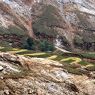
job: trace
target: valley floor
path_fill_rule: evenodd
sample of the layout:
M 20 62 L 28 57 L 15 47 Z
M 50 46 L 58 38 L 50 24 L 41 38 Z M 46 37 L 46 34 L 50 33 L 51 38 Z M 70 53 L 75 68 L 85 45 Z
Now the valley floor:
M 22 55 L 27 57 L 38 58 L 43 58 L 51 60 L 58 61 L 58 62 L 63 64 L 66 65 L 66 68 L 68 72 L 76 74 L 80 74 L 85 73 L 84 71 L 90 71 L 88 72 L 93 71 L 95 71 L 95 60 L 90 62 L 88 62 L 90 61 L 85 59 L 88 58 L 90 59 L 91 58 L 95 59 L 95 53 L 91 53 L 77 54 L 79 56 L 77 56 L 72 53 L 66 52 L 62 53 L 62 52 L 60 53 L 59 51 L 49 52 L 45 52 L 35 51 L 24 49 L 14 48 L 0 47 L 0 51 L 3 52 L 7 52 L 13 54 Z M 85 69 L 85 70 L 81 72 L 80 73 L 81 69 Z M 82 58 L 83 56 L 85 58 Z M 82 57 L 81 56 L 82 54 Z

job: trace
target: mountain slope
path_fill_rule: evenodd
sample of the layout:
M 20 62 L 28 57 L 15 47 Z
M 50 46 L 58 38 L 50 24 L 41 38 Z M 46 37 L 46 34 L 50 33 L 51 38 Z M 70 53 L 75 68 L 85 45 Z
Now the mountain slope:
M 65 29 L 63 29 L 59 27 L 55 30 L 58 30 L 60 36 L 60 33 L 62 37 L 62 34 L 64 38 L 64 35 L 67 40 L 67 44 L 69 40 L 69 43 L 70 45 L 73 50 L 76 50 L 77 47 L 77 51 L 79 49 L 83 50 L 94 51 L 95 49 L 95 38 L 94 40 L 95 36 L 94 32 L 95 30 L 95 20 L 94 22 L 95 16 L 95 2 L 90 0 L 89 1 L 85 0 L 67 0 L 69 1 L 65 0 L 56 0 L 56 4 L 55 3 L 55 1 L 51 0 L 45 3 L 50 4 L 52 4 L 50 5 L 54 4 L 53 6 L 54 6 L 61 11 L 59 11 L 60 15 L 64 18 L 61 20 L 65 21 L 65 24 L 61 24 L 64 26 L 64 25 L 66 26 Z M 64 42 L 65 43 L 63 39 L 63 43 L 65 46 Z M 88 39 L 84 38 L 87 37 L 88 37 Z
M 40 35 L 43 38 L 42 34 L 46 36 L 45 40 L 46 39 L 50 38 L 53 42 L 57 39 L 56 38 L 60 41 L 62 47 L 63 47 L 68 50 L 77 51 L 95 51 L 95 32 L 94 34 L 95 28 L 95 1 L 91 0 L 11 0 L 13 1 L 7 0 L 1 0 L 0 3 L 0 23 L 1 21 L 0 28 L 1 34 L 8 34 L 6 33 L 14 34 L 25 35 L 35 38 L 34 34 L 35 35 L 36 35 L 38 39 Z M 85 38 L 88 37 L 88 39 Z M 15 30 L 14 28 L 15 26 Z

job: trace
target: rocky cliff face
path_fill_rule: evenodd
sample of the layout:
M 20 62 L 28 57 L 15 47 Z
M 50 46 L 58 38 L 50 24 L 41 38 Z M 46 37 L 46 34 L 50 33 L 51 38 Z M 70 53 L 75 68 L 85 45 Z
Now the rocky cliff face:
M 65 2 L 64 0 L 60 2 L 60 3 L 62 7 L 59 9 L 64 12 L 62 13 L 64 14 L 62 14 L 65 19 L 65 23 L 66 22 L 68 26 L 68 30 L 69 32 L 67 36 L 69 36 L 66 38 L 72 38 L 70 39 L 71 41 L 76 46 L 74 47 L 78 47 L 85 50 L 85 49 L 88 50 L 94 50 L 94 40 L 95 40 L 94 38 L 95 34 L 94 36 L 95 26 L 94 28 L 95 22 L 94 23 L 95 13 L 95 1 L 87 0 L 89 1 L 85 0 L 73 0 L 69 1 L 69 0 Z
M 45 3 L 43 4 L 51 5 L 55 7 L 59 10 L 59 13 L 61 17 L 60 24 L 56 24 L 54 25 L 58 27 L 55 27 L 59 35 L 61 35 L 63 39 L 62 38 L 63 45 L 69 44 L 70 48 L 71 47 L 74 51 L 76 47 L 78 52 L 78 49 L 85 50 L 94 51 L 95 49 L 94 44 L 95 46 L 95 34 L 94 36 L 95 26 L 94 28 L 95 24 L 94 20 L 95 18 L 95 1 L 87 0 L 89 1 L 85 0 L 55 0 L 57 1 L 53 0 L 45 1 L 47 0 L 41 2 Z M 61 23 L 61 28 L 60 26 Z
M 95 20 L 94 22 L 95 16 L 95 1 L 93 0 L 1 0 L 0 3 L 0 28 L 1 34 L 6 32 L 9 33 L 9 32 L 14 34 L 21 33 L 21 35 L 27 35 L 27 33 L 30 37 L 34 37 L 34 33 L 43 34 L 47 35 L 51 38 L 55 33 L 55 37 L 54 35 L 53 38 L 54 40 L 59 34 L 59 39 L 61 39 L 61 42 L 64 47 L 64 48 L 68 49 L 69 46 L 71 50 L 78 51 L 83 50 L 94 51 L 95 49 Z M 8 31 L 6 31 L 10 28 L 14 29 L 12 28 L 16 27 L 15 32 L 10 30 Z M 32 25 L 32 21 L 33 23 L 33 28 Z

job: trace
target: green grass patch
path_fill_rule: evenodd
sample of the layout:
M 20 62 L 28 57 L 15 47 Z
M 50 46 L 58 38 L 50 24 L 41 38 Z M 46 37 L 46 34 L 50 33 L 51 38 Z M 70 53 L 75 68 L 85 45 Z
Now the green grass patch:
M 0 46 L 8 48 L 6 47 L 11 48 L 13 48 L 9 45 L 10 43 L 9 42 L 2 40 L 0 42 Z
M 87 64 L 91 64 L 91 63 L 83 61 L 82 61 L 78 63 L 84 66 L 89 65 Z
M 12 51 L 12 48 L 4 48 L 0 49 L 1 52 L 5 52 Z
M 63 56 L 59 56 L 53 60 L 57 61 L 61 61 L 59 60 L 63 59 Z
M 70 64 L 64 63 L 63 69 L 64 68 L 65 69 L 70 73 L 78 75 L 82 75 L 84 73 L 80 71 L 80 69 L 76 68 L 78 67 L 73 66 Z
M 95 58 L 95 53 L 85 53 L 81 54 L 83 57 L 90 58 Z

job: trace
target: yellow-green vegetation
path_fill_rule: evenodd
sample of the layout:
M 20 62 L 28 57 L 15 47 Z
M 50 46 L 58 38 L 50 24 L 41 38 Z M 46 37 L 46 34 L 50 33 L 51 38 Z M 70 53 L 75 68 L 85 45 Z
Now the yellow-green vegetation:
M 49 57 L 48 58 L 48 59 L 52 59 L 52 60 L 58 57 L 57 55 L 53 55 Z
M 12 51 L 9 51 L 9 52 L 14 54 L 24 52 L 28 50 L 24 49 L 14 49 L 16 48 L 12 49 Z
M 0 51 L 3 52 L 8 52 L 14 54 L 23 55 L 24 56 L 35 57 L 42 58 L 46 58 L 56 61 L 58 61 L 63 64 L 67 63 L 72 65 L 75 64 L 80 64 L 82 66 L 86 66 L 88 69 L 90 65 L 90 67 L 93 66 L 95 65 L 93 64 L 88 62 L 82 61 L 82 59 L 78 57 L 75 57 L 67 56 L 64 54 L 59 54 L 52 52 L 46 52 L 34 51 L 25 49 L 15 48 L 1 47 L 0 46 Z
M 78 63 L 82 61 L 81 58 L 75 57 L 70 57 L 68 58 L 63 59 L 60 61 L 67 61 L 72 60 L 74 62 L 71 62 L 71 64 L 76 63 Z
M 65 53 L 61 54 L 58 52 L 59 53 L 52 52 L 48 52 L 34 51 L 25 49 L 15 48 L 1 47 L 0 48 L 1 53 L 2 51 L 5 52 L 9 52 L 9 53 L 21 55 L 26 56 L 33 57 L 42 58 L 46 58 L 52 60 L 60 62 L 59 63 L 64 65 L 63 68 L 67 70 L 69 73 L 77 74 L 81 75 L 86 73 L 85 72 L 81 70 L 80 66 L 81 67 L 85 68 L 84 67 L 89 71 L 91 71 L 95 70 L 95 65 L 92 63 L 87 62 L 83 61 L 81 57 L 71 57 L 74 55 L 71 54 L 70 56 L 70 53 L 66 54 Z M 16 78 L 19 76 L 22 77 L 24 76 L 16 74 L 18 76 L 15 77 L 15 74 L 13 74 L 11 75 L 10 74 L 10 78 L 12 76 L 12 78 Z M 7 78 L 7 74 L 5 77 Z
M 34 53 L 28 54 L 24 54 L 22 55 L 30 56 L 34 56 L 45 55 L 47 53 L 43 52 L 39 52 L 41 53 Z

